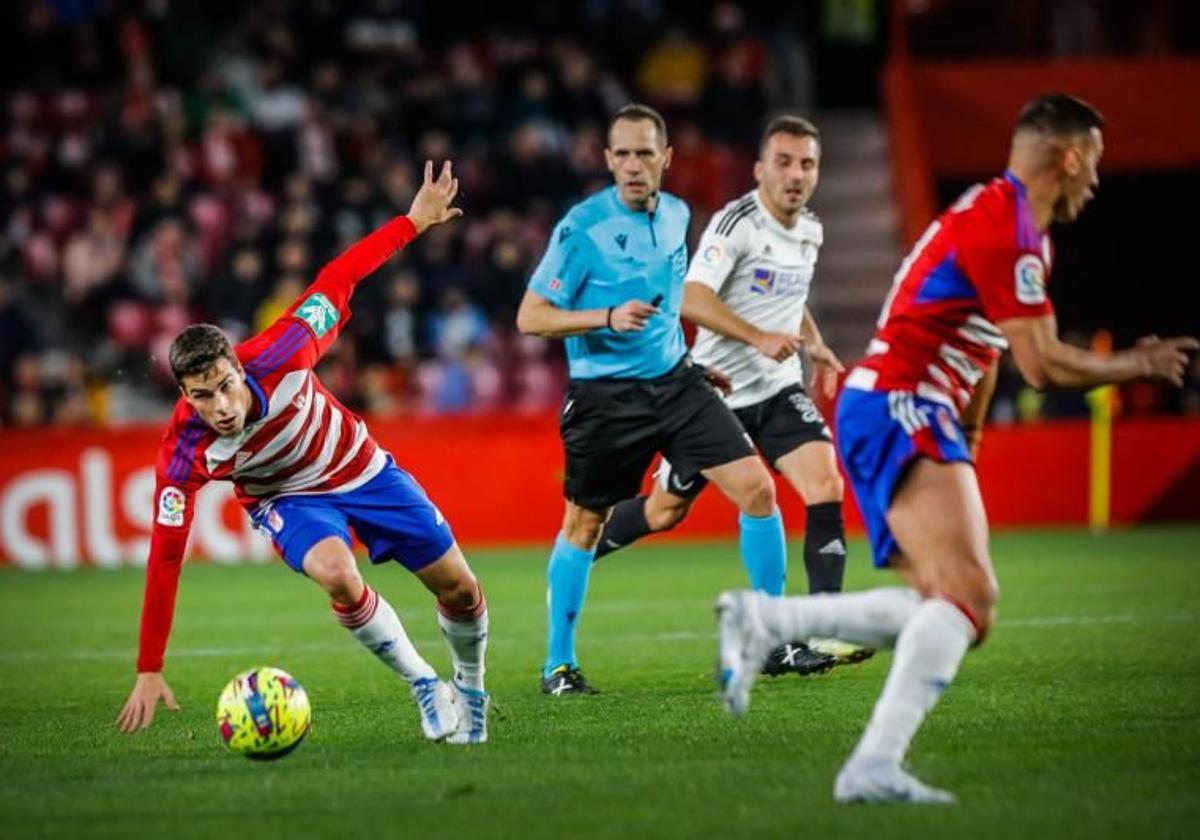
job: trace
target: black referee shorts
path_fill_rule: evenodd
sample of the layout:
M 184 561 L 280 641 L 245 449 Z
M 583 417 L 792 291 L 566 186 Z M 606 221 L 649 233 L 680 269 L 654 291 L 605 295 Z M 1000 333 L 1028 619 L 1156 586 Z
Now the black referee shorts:
M 779 459 L 805 444 L 813 442 L 832 442 L 831 433 L 820 411 L 802 386 L 798 383 L 788 386 L 764 401 L 733 410 L 735 415 L 768 464 L 774 470 Z M 656 474 L 657 480 L 672 494 L 685 498 L 693 498 L 700 495 L 708 481 L 696 471 L 677 464 L 667 457 Z
M 560 432 L 566 453 L 565 498 L 579 506 L 599 511 L 638 493 L 645 472 L 657 452 L 691 474 L 754 454 L 754 447 L 736 417 L 705 378 L 702 370 L 685 357 L 672 371 L 653 379 L 612 379 L 570 380 L 560 414 Z

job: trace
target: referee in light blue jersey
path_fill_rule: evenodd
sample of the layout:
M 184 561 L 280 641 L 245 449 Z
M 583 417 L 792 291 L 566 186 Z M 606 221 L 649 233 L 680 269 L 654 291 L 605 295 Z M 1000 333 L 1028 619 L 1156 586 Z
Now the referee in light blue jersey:
M 783 525 L 775 504 L 774 483 L 736 418 L 714 390 L 705 371 L 690 363 L 679 318 L 687 256 L 686 235 L 691 212 L 682 200 L 658 189 L 671 159 L 663 118 L 649 106 L 627 105 L 610 120 L 605 158 L 616 185 L 575 204 L 558 224 L 519 308 L 516 324 L 522 333 L 566 339 L 570 378 L 559 421 L 566 457 L 564 492 L 567 509 L 548 564 L 548 651 L 541 678 L 542 691 L 551 695 L 596 693 L 580 672 L 573 642 L 599 535 L 614 503 L 638 494 L 644 473 L 659 452 L 682 474 L 702 474 L 740 507 L 741 549 L 753 586 L 781 595 L 786 565 Z

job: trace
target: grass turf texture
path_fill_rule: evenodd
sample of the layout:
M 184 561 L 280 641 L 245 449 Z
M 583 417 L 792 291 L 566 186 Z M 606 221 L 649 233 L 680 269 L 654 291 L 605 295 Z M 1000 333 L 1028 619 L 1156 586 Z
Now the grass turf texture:
M 166 673 L 184 711 L 160 713 L 148 733 L 118 736 L 112 723 L 131 685 L 142 572 L 0 573 L 0 835 L 359 836 L 579 837 L 808 835 L 1024 837 L 1185 836 L 1200 818 L 1200 654 L 1197 650 L 1200 527 L 1122 531 L 1101 538 L 1071 531 L 1000 535 L 992 543 L 1003 591 L 1000 622 L 986 646 L 974 652 L 916 740 L 911 763 L 921 778 L 956 792 L 956 808 L 841 807 L 831 804 L 833 776 L 858 736 L 882 684 L 891 655 L 818 677 L 763 680 L 746 719 L 731 721 L 716 702 L 710 677 L 715 649 L 711 603 L 717 591 L 745 583 L 733 544 L 646 544 L 602 560 L 593 576 L 579 644 L 584 669 L 603 695 L 549 699 L 536 691 L 544 634 L 544 548 L 470 553 L 488 593 L 493 624 L 487 677 L 497 705 L 488 746 L 459 748 L 422 742 L 414 706 L 395 678 L 335 625 L 317 588 L 282 567 L 200 565 L 185 569 Z M 224 750 L 213 721 L 215 699 L 229 676 L 256 663 L 281 666 L 302 681 L 314 705 L 314 728 L 306 744 L 279 763 L 256 764 Z M 367 570 L 369 578 L 395 605 L 422 652 L 446 675 L 448 654 L 437 630 L 431 599 L 401 567 L 391 565 Z M 857 590 L 893 580 L 868 569 L 863 543 L 853 543 L 847 587 Z M 801 545 L 792 543 L 792 588 L 802 586 Z

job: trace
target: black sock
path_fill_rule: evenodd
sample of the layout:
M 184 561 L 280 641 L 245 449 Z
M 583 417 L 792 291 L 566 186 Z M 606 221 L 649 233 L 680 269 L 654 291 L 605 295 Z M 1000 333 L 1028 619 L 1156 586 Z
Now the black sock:
M 842 588 L 846 558 L 845 537 L 841 501 L 814 504 L 807 507 L 807 513 L 804 555 L 810 594 L 825 592 L 840 592 Z
M 594 559 L 597 560 L 604 555 L 620 549 L 650 533 L 650 528 L 645 515 L 646 495 L 620 501 L 614 508 L 600 536 Z

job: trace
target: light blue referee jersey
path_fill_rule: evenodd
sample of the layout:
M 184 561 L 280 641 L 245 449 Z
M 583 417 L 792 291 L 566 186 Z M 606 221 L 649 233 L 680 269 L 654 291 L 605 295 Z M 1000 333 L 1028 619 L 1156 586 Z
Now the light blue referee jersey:
M 595 194 L 572 207 L 554 229 L 546 252 L 527 286 L 562 309 L 577 310 L 608 308 L 635 298 L 651 304 L 660 295 L 659 313 L 651 317 L 643 331 L 619 333 L 603 328 L 565 339 L 571 379 L 611 377 L 643 379 L 658 377 L 675 367 L 687 353 L 680 318 L 684 277 L 688 261 L 686 238 L 691 211 L 683 200 L 660 191 L 655 213 L 630 210 L 620 199 L 615 186 Z

